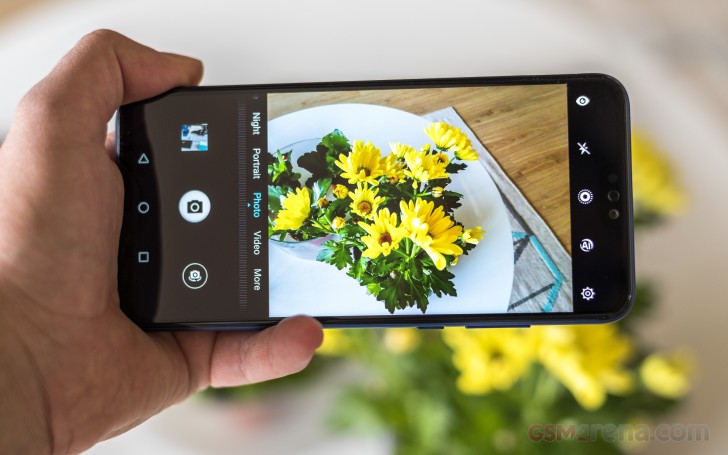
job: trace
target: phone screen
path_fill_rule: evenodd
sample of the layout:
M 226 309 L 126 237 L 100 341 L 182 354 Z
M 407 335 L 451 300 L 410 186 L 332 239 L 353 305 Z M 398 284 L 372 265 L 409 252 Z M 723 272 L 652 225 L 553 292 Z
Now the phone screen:
M 600 90 L 577 90 L 566 81 L 489 83 L 461 82 L 383 83 L 368 85 L 223 87 L 214 89 L 181 89 L 155 99 L 124 107 L 120 115 L 120 165 L 125 181 L 125 214 L 120 253 L 120 290 L 124 308 L 134 319 L 156 324 L 275 321 L 288 316 L 305 314 L 333 321 L 427 321 L 474 315 L 566 314 L 602 311 L 613 297 L 615 280 L 628 287 L 629 273 L 619 268 L 624 264 L 629 187 L 624 152 L 617 153 L 602 130 L 576 137 L 582 127 L 574 118 L 615 104 Z M 583 263 L 584 276 L 575 275 L 574 249 Z M 608 267 L 615 264 L 608 279 L 588 267 Z M 575 233 L 575 226 L 592 226 Z

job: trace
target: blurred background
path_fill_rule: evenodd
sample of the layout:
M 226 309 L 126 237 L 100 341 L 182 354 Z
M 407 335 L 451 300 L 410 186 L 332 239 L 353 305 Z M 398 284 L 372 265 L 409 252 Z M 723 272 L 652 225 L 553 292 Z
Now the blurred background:
M 559 374 L 542 359 L 503 390 L 463 388 L 464 368 L 450 359 L 464 351 L 492 360 L 488 339 L 461 340 L 457 334 L 448 337 L 410 332 L 333 334 L 310 372 L 291 380 L 243 391 L 206 394 L 174 407 L 121 437 L 97 445 L 90 454 L 145 453 L 171 454 L 246 453 L 346 454 L 528 452 L 560 451 L 611 453 L 642 451 L 649 454 L 728 453 L 727 367 L 724 350 L 728 302 L 721 284 L 728 267 L 728 202 L 728 9 L 722 0 L 665 1 L 661 0 L 575 0 L 499 2 L 488 0 L 338 2 L 333 0 L 251 2 L 122 0 L 0 0 L 0 138 L 7 132 L 18 100 L 81 36 L 97 28 L 112 28 L 154 48 L 197 56 L 207 64 L 204 84 L 231 84 L 554 73 L 605 72 L 620 78 L 630 93 L 633 129 L 639 134 L 640 163 L 635 162 L 635 178 L 642 179 L 638 203 L 645 216 L 636 238 L 638 281 L 641 285 L 639 315 L 600 341 L 629 339 L 623 369 L 635 377 L 631 391 L 606 388 L 610 398 L 597 409 L 584 404 L 566 382 L 548 382 Z M 711 441 L 631 444 L 527 443 L 529 423 L 630 423 L 709 424 Z M 429 380 L 444 391 L 432 394 L 421 383 Z M 421 392 L 431 400 L 406 399 L 408 391 Z M 528 415 L 522 411 L 531 406 L 544 412 Z M 470 427 L 471 434 L 457 429 L 456 425 Z M 373 358 L 371 351 L 383 351 L 383 357 Z

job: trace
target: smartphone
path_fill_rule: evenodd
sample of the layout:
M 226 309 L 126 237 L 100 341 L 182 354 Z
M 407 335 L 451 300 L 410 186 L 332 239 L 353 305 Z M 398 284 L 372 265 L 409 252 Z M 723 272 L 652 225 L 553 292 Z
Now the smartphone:
M 533 76 L 260 85 L 179 88 L 157 97 L 120 107 L 117 117 L 118 162 L 125 188 L 124 214 L 118 258 L 118 286 L 123 311 L 142 328 L 152 330 L 255 329 L 273 325 L 285 317 L 301 314 L 314 316 L 327 327 L 415 326 L 419 328 L 528 326 L 534 324 L 611 322 L 627 314 L 635 295 L 628 97 L 621 83 L 608 75 L 584 74 Z

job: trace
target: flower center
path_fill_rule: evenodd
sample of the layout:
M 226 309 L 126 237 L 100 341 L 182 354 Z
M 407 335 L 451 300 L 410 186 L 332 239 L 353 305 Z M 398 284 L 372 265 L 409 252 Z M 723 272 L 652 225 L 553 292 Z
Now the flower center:
M 372 205 L 367 201 L 363 201 L 359 203 L 357 207 L 359 211 L 363 214 L 369 214 L 372 210 Z
M 366 177 L 369 177 L 371 174 L 371 170 L 368 168 L 363 166 L 358 168 L 358 173 L 363 171 Z
M 390 234 L 391 233 L 385 232 L 383 233 L 382 233 L 379 239 L 379 241 L 380 245 L 389 244 L 393 243 L 392 242 L 392 238 Z

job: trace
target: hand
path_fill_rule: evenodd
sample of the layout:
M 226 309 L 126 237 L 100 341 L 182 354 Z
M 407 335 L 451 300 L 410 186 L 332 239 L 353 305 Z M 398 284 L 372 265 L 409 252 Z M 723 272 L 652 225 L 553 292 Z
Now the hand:
M 171 405 L 208 386 L 230 386 L 263 381 L 297 372 L 305 367 L 322 339 L 321 326 L 312 318 L 294 317 L 261 332 L 144 333 L 120 312 L 117 288 L 117 255 L 123 204 L 123 183 L 114 161 L 113 139 L 106 137 L 106 124 L 120 105 L 156 95 L 174 87 L 199 83 L 203 66 L 194 59 L 155 51 L 108 30 L 89 34 L 22 100 L 7 139 L 0 149 L 0 384 L 0 445 L 6 453 L 75 453 L 129 429 Z

